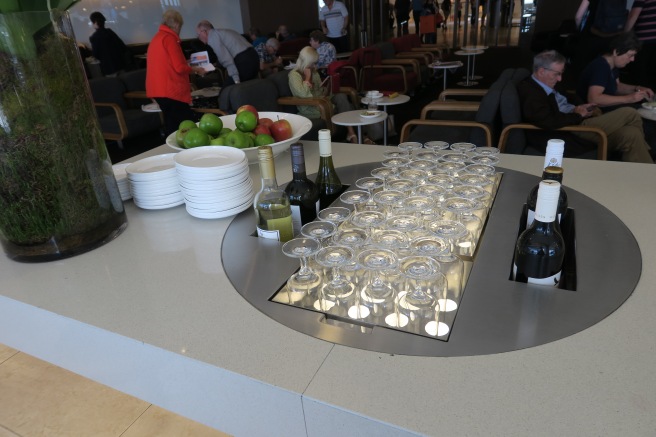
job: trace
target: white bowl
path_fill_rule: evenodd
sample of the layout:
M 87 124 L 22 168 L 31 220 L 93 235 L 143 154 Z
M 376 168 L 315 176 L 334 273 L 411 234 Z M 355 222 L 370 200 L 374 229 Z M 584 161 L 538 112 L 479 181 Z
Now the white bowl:
M 289 149 L 290 145 L 295 142 L 312 128 L 312 122 L 307 118 L 300 115 L 281 112 L 259 112 L 259 118 L 269 118 L 274 121 L 281 119 L 287 119 L 291 125 L 293 136 L 289 139 L 271 144 L 274 157 Z M 245 152 L 249 164 L 258 163 L 257 147 L 240 149 Z M 236 114 L 233 114 L 220 117 L 223 122 L 224 127 L 235 129 L 235 122 Z M 176 150 L 188 150 L 179 147 L 175 138 L 175 132 L 167 137 L 166 144 L 170 147 Z

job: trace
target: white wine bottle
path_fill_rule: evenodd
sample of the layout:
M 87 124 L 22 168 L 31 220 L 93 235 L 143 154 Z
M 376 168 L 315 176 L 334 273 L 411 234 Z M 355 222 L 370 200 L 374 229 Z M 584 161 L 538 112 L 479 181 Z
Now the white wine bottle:
M 330 130 L 323 129 L 319 131 L 320 164 L 315 182 L 319 190 L 320 209 L 324 209 L 330 206 L 337 198 L 341 193 L 343 189 L 341 182 L 335 170 L 332 158 L 332 150 Z
M 521 233 L 516 243 L 513 271 L 514 281 L 558 287 L 562 269 L 565 252 L 564 240 L 556 223 L 556 217 L 560 192 L 560 183 L 550 180 L 545 180 L 540 182 L 537 201 L 535 219 L 530 227 Z
M 295 143 L 290 146 L 291 154 L 293 178 L 285 188 L 285 192 L 289 197 L 291 205 L 294 235 L 298 235 L 302 226 L 316 219 L 319 208 L 319 192 L 316 184 L 307 178 L 305 164 L 303 143 Z
M 553 180 L 561 183 L 557 214 L 558 223 L 561 223 L 561 221 L 568 208 L 568 199 L 567 194 L 562 185 L 563 175 L 563 170 L 561 167 L 549 166 L 544 169 L 542 177 L 542 180 Z M 527 228 L 531 225 L 534 219 L 538 193 L 539 183 L 531 190 L 526 201 L 527 205 Z
M 283 242 L 290 241 L 293 237 L 292 216 L 289 198 L 285 192 L 277 186 L 272 150 L 270 146 L 260 146 L 258 149 L 258 158 L 261 175 L 262 187 L 254 199 L 254 208 L 256 213 L 257 223 L 257 231 L 258 237 L 273 239 Z

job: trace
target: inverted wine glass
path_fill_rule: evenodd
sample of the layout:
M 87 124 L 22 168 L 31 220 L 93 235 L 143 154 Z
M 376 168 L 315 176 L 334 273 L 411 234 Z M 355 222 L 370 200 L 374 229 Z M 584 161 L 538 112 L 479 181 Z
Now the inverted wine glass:
M 409 180 L 413 182 L 413 188 L 420 185 L 425 183 L 425 180 L 431 175 L 428 171 L 420 169 L 414 169 L 409 167 L 399 170 L 398 175 L 398 179 L 405 180 Z
M 282 252 L 287 256 L 300 259 L 300 269 L 289 278 L 287 284 L 289 295 L 289 302 L 293 303 L 301 301 L 312 289 L 320 284 L 321 278 L 319 274 L 308 266 L 308 258 L 317 253 L 321 247 L 321 243 L 313 238 L 303 237 L 301 238 L 295 238 L 282 245 Z
M 411 215 L 396 215 L 387 219 L 384 225 L 385 229 L 395 230 L 406 233 L 410 238 L 417 236 L 413 233 L 421 228 L 421 220 L 415 216 Z
M 432 174 L 432 171 L 436 168 L 437 164 L 437 160 L 420 159 L 415 156 L 415 157 L 407 166 L 408 169 L 419 170 L 425 171 L 428 175 Z M 427 152 L 433 154 L 435 152 Z
M 467 166 L 465 162 L 446 161 L 442 161 L 437 164 L 435 171 L 437 173 L 445 173 L 452 176 L 456 177 L 459 173 L 463 171 L 466 166 Z
M 434 152 L 437 152 L 445 150 L 449 148 L 449 143 L 444 141 L 429 141 L 425 143 L 424 142 L 424 147 Z
M 456 152 L 463 153 L 464 153 L 472 152 L 478 148 L 475 144 L 468 142 L 457 142 L 450 145 L 450 149 Z
M 426 185 L 436 185 L 441 186 L 449 190 L 459 183 L 455 177 L 450 175 L 446 173 L 442 173 L 433 175 L 426 179 Z
M 326 245 L 329 238 L 336 232 L 338 227 L 335 223 L 328 221 L 322 221 L 321 220 L 307 223 L 301 227 L 301 233 L 303 236 L 317 239 L 321 243 L 322 247 Z
M 352 205 L 355 212 L 363 210 L 366 204 L 371 198 L 371 194 L 366 191 L 360 190 L 350 190 L 345 192 L 340 195 L 340 201 L 348 205 Z
M 399 150 L 406 152 L 410 154 L 415 150 L 423 148 L 423 144 L 419 142 L 403 142 L 398 145 Z
M 412 154 L 413 159 L 418 160 L 425 160 L 430 161 L 434 163 L 437 163 L 441 155 L 440 154 L 435 152 L 435 151 L 423 149 L 424 150 L 417 150 Z
M 432 185 L 427 184 L 419 186 L 415 190 L 415 195 L 419 196 L 423 196 L 430 197 L 433 201 L 436 206 L 438 206 L 444 201 L 449 190 L 443 186 L 437 185 Z
M 393 209 L 402 205 L 403 200 L 407 197 L 403 192 L 395 190 L 386 190 L 378 192 L 374 195 L 373 199 L 376 204 L 382 207 L 385 214 L 389 217 L 393 213 Z
M 374 318 L 383 317 L 394 309 L 394 290 L 387 280 L 385 280 L 385 273 L 397 268 L 397 256 L 390 250 L 374 248 L 375 249 L 365 249 L 358 255 L 357 259 L 360 266 L 368 272 L 368 279 L 361 292 L 361 300 L 362 304 L 369 309 Z
M 471 152 L 472 155 L 477 156 L 496 156 L 500 154 L 500 149 L 496 147 L 492 147 L 486 146 L 484 147 L 477 147 L 473 150 Z
M 393 190 L 402 192 L 405 195 L 410 195 L 416 186 L 415 182 L 409 179 L 405 179 L 395 178 L 396 179 L 391 179 L 386 182 L 386 186 L 388 190 Z
M 396 171 L 395 168 L 391 167 L 379 167 L 374 169 L 370 172 L 371 176 L 382 179 L 385 181 L 390 178 L 394 177 L 396 175 Z
M 346 246 L 331 246 L 320 249 L 315 256 L 316 262 L 323 267 L 327 269 L 324 282 L 321 288 L 322 295 L 318 301 L 318 307 L 323 311 L 330 310 L 334 305 L 338 305 L 354 293 L 354 284 L 347 278 L 341 274 L 340 268 L 352 261 L 355 256 L 353 250 Z
M 350 220 L 351 224 L 357 227 L 366 229 L 369 235 L 371 236 L 373 232 L 374 228 L 380 225 L 385 221 L 386 217 L 385 213 L 378 211 L 360 211 L 362 212 L 357 212 L 352 215 L 349 220 Z
M 391 157 L 393 158 L 388 158 L 382 161 L 381 164 L 384 167 L 392 168 L 396 171 L 397 171 L 401 168 L 405 167 L 410 161 L 411 160 L 406 157 Z
M 442 162 L 463 163 L 467 163 L 470 157 L 465 153 L 453 151 L 443 153 L 440 159 Z
M 449 242 L 451 252 L 457 255 L 472 256 L 475 249 L 470 235 L 465 225 L 456 221 L 448 220 L 436 220 L 426 224 L 426 229 L 434 235 L 444 239 Z
M 426 216 L 432 214 L 435 209 L 436 204 L 432 198 L 427 196 L 417 195 L 413 195 L 415 196 L 410 196 L 404 199 L 403 203 L 403 207 L 409 212 L 413 214 L 418 218 L 422 220 Z
M 357 228 L 350 228 L 346 229 L 340 229 L 332 236 L 333 242 L 337 245 L 344 245 L 356 250 L 363 246 L 368 242 L 369 236 L 365 229 Z
M 384 160 L 398 158 L 408 158 L 410 152 L 401 150 L 396 150 L 394 151 L 387 151 L 383 153 L 383 156 Z
M 374 194 L 383 188 L 385 184 L 385 180 L 381 178 L 371 176 L 367 176 L 356 180 L 355 185 L 362 190 L 367 191 L 370 195 L 369 200 L 364 204 L 368 207 L 375 204 L 372 198 Z
M 434 319 L 437 299 L 445 296 L 446 288 L 446 280 L 440 270 L 438 263 L 430 257 L 422 256 L 410 256 L 399 260 L 399 270 L 404 280 L 404 288 L 399 294 L 399 300 L 398 304 L 399 312 L 409 319 L 408 330 L 423 335 L 426 324 Z
M 323 221 L 328 221 L 333 223 L 339 226 L 343 222 L 347 220 L 351 213 L 350 209 L 343 207 L 329 207 L 322 210 L 318 212 L 318 218 Z

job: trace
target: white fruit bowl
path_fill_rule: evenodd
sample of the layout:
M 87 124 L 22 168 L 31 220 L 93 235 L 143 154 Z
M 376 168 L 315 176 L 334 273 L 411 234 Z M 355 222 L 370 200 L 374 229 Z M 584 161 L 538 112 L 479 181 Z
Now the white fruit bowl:
M 273 155 L 276 156 L 289 149 L 290 145 L 295 142 L 304 135 L 311 129 L 312 125 L 311 121 L 307 118 L 300 115 L 281 112 L 259 112 L 259 118 L 269 118 L 274 121 L 280 119 L 284 119 L 288 120 L 292 128 L 293 136 L 289 139 L 271 144 Z M 240 149 L 245 152 L 249 164 L 258 163 L 257 147 Z M 235 122 L 236 114 L 220 116 L 224 126 L 231 129 L 235 129 Z M 166 138 L 166 144 L 170 147 L 176 150 L 185 150 L 177 145 L 174 132 Z

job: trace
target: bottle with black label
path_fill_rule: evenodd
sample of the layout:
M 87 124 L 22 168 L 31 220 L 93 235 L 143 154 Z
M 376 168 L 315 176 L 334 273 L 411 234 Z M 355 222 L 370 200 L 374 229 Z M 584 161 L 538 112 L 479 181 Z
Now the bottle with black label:
M 560 183 L 550 180 L 545 180 L 540 182 L 536 207 L 535 219 L 530 227 L 521 233 L 516 243 L 513 271 L 513 276 L 515 281 L 558 287 L 562 269 L 565 252 L 564 240 L 556 223 L 556 219 L 560 189 Z
M 293 237 L 292 216 L 289 198 L 284 190 L 280 189 L 277 184 L 274 164 L 272 150 L 270 146 L 260 146 L 258 149 L 258 157 L 262 183 L 262 188 L 256 195 L 254 199 L 254 207 L 257 219 L 257 231 L 258 237 L 273 239 L 283 242 L 290 241 Z
M 306 175 L 303 143 L 295 143 L 290 146 L 291 154 L 293 177 L 291 182 L 286 186 L 285 191 L 289 197 L 291 206 L 294 235 L 299 235 L 301 226 L 314 220 L 319 210 L 319 192 L 316 184 L 309 180 Z
M 568 207 L 568 200 L 566 192 L 562 186 L 563 174 L 563 169 L 560 167 L 549 166 L 544 169 L 542 177 L 542 180 L 551 180 L 559 182 L 561 185 L 558 203 L 557 218 L 558 222 L 560 223 L 566 212 Z M 538 183 L 530 192 L 527 199 L 527 227 L 531 225 L 534 219 L 538 193 L 539 185 Z
M 324 209 L 330 206 L 338 197 L 342 191 L 343 187 L 334 167 L 332 157 L 331 135 L 330 130 L 322 129 L 318 133 L 319 139 L 320 162 L 315 183 L 319 189 L 320 209 Z

